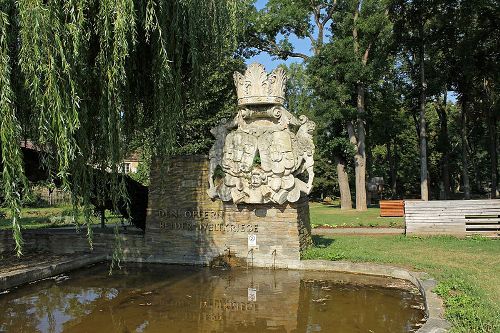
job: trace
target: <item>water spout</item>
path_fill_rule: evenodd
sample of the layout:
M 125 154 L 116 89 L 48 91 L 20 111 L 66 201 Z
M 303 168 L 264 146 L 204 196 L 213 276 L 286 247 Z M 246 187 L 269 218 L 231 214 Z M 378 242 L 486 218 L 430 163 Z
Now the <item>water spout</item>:
M 254 250 L 252 247 L 247 253 L 246 262 L 247 260 L 247 270 L 248 268 L 248 257 L 251 252 L 251 266 L 253 269 L 253 260 Z
M 224 251 L 226 253 L 227 251 L 227 255 L 229 259 L 231 257 L 231 253 L 229 245 L 228 247 L 227 245 Z

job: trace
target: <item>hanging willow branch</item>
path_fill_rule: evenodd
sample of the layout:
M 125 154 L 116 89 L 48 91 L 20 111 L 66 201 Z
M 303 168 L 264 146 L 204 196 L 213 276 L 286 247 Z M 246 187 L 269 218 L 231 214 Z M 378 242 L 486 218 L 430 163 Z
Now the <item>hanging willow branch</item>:
M 22 125 L 24 138 L 34 141 L 46 154 L 43 162 L 52 179 L 57 179 L 64 188 L 72 192 L 75 209 L 83 205 L 90 243 L 92 238 L 90 223 L 90 196 L 95 192 L 101 202 L 111 197 L 114 202 L 126 202 L 126 186 L 118 172 L 129 142 L 145 133 L 154 138 L 152 149 L 156 154 L 164 157 L 172 153 L 176 139 L 176 128 L 182 113 L 186 87 L 192 87 L 203 81 L 200 69 L 216 55 L 235 48 L 237 0 L 0 0 L 0 91 L 2 174 L 4 200 L 12 212 L 14 236 L 19 254 L 21 250 L 22 240 L 18 221 L 24 191 L 28 189 L 19 146 Z M 93 172 L 89 165 L 108 171 L 113 175 L 103 179 L 102 172 Z M 13 80 L 22 84 L 12 85 Z
M 16 244 L 16 252 L 20 256 L 23 242 L 21 234 L 19 221 L 21 206 L 21 195 L 23 190 L 27 189 L 27 181 L 24 175 L 23 166 L 23 162 L 21 154 L 20 139 L 20 127 L 15 113 L 15 109 L 12 101 L 14 97 L 11 85 L 11 68 L 9 52 L 8 29 L 9 24 L 8 15 L 4 12 L 0 10 L 0 124 L 1 152 L 3 167 L 2 178 L 4 194 L 4 199 L 10 210 L 12 221 L 13 234 Z

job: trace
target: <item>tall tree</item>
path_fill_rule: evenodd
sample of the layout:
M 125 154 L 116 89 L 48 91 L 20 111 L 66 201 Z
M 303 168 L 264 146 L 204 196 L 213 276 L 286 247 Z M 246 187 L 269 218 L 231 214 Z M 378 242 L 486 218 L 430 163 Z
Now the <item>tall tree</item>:
M 298 1 L 276 0 L 269 0 L 264 8 L 259 11 L 254 10 L 253 13 L 248 13 L 249 21 L 246 31 L 246 42 L 243 46 L 247 49 L 254 48 L 259 52 L 265 52 L 285 60 L 291 57 L 300 58 L 307 62 L 310 58 L 310 55 L 296 51 L 289 40 L 291 36 L 308 39 L 311 43 L 313 56 L 321 54 L 329 26 L 332 22 L 332 18 L 339 5 L 338 0 Z M 332 158 L 335 162 L 338 175 L 337 179 L 341 190 L 341 209 L 352 209 L 350 189 L 345 163 L 345 159 L 340 150 L 332 150 L 336 153 Z M 318 131 L 328 131 L 324 126 L 320 126 Z
M 366 172 L 367 168 L 366 149 L 366 131 L 365 127 L 367 115 L 366 106 L 366 95 L 368 87 L 379 79 L 388 65 L 387 59 L 392 27 L 388 17 L 388 8 L 386 3 L 379 1 L 343 1 L 338 3 L 338 7 L 332 16 L 333 21 L 331 28 L 332 37 L 324 47 L 322 53 L 311 59 L 309 68 L 314 81 L 315 92 L 323 99 L 331 102 L 336 112 L 342 115 L 349 140 L 354 148 L 356 199 L 356 209 L 362 211 L 367 209 L 366 194 Z
M 0 71 L 1 93 L 0 111 L 2 140 L 1 145 L 4 196 L 13 213 L 13 229 L 19 254 L 22 242 L 18 220 L 22 196 L 21 192 L 27 187 L 20 157 L 21 132 L 50 154 L 45 163 L 52 176 L 60 179 L 64 187 L 84 197 L 74 196 L 75 206 L 83 202 L 90 237 L 90 188 L 93 176 L 87 165 L 95 165 L 104 170 L 118 170 L 127 145 L 134 136 L 147 130 L 155 134 L 154 151 L 163 156 L 172 153 L 176 139 L 176 130 L 183 104 L 183 91 L 187 85 L 195 85 L 204 79 L 200 69 L 207 60 L 235 45 L 238 4 L 236 0 L 182 1 L 148 0 L 139 2 L 131 0 L 103 1 L 74 0 L 70 1 L 12 0 L 0 0 L 0 53 L 2 64 Z M 114 201 L 126 196 L 125 184 L 114 176 L 112 195 Z M 215 52 L 204 52 L 210 48 Z
M 340 165 L 345 165 L 345 161 L 335 161 L 341 153 L 332 151 L 331 138 L 326 138 L 326 132 L 328 127 L 323 124 L 316 111 L 319 102 L 310 85 L 309 78 L 306 71 L 305 64 L 292 63 L 290 66 L 281 65 L 285 69 L 288 77 L 286 95 L 287 105 L 287 109 L 291 112 L 298 115 L 305 115 L 317 123 L 319 128 L 318 133 L 315 137 L 316 150 L 315 161 L 315 168 L 318 168 L 319 172 L 315 172 L 312 197 L 323 198 L 327 195 L 332 195 L 336 186 L 332 183 L 339 177 L 347 177 L 347 170 L 343 169 L 338 169 Z M 341 209 L 352 209 L 351 195 L 350 191 L 348 178 L 337 180 L 339 185 L 341 204 Z M 331 165 L 334 160 L 337 169 L 337 178 L 335 175 L 335 166 Z
M 491 198 L 497 198 L 499 195 L 499 171 L 498 160 L 499 156 L 498 149 L 499 151 L 498 136 L 498 121 L 500 118 L 500 105 L 499 101 L 500 91 L 498 91 L 498 87 L 494 86 L 492 82 L 485 78 L 484 81 L 484 88 L 486 95 L 485 102 L 486 100 L 487 117 L 489 140 L 490 165 L 491 181 Z
M 410 1 L 400 0 L 395 0 L 392 5 L 392 16 L 395 22 L 396 40 L 397 45 L 401 47 L 401 51 L 406 61 L 409 65 L 410 73 L 410 77 L 414 83 L 415 89 L 418 94 L 418 122 L 417 127 L 420 143 L 420 195 L 422 200 L 429 200 L 429 187 L 427 153 L 427 127 L 425 115 L 427 96 L 426 61 L 426 53 L 429 25 L 428 23 L 430 14 L 433 10 L 432 1 L 424 0 L 414 0 Z
M 451 23 L 455 29 L 452 36 L 454 43 L 453 52 L 450 52 L 450 63 L 455 73 L 452 82 L 454 88 L 458 93 L 462 108 L 462 131 L 461 135 L 462 155 L 462 167 L 464 194 L 465 199 L 471 198 L 471 187 L 469 173 L 469 164 L 470 156 L 468 136 L 471 131 L 467 126 L 477 127 L 477 121 L 469 124 L 467 120 L 474 113 L 474 120 L 481 119 L 486 126 L 488 133 L 488 140 L 490 160 L 490 172 L 489 172 L 491 196 L 495 198 L 498 181 L 497 131 L 496 124 L 498 117 L 498 81 L 500 77 L 499 63 L 500 33 L 497 28 L 500 23 L 498 15 L 498 3 L 493 0 L 475 0 L 471 1 L 455 0 L 447 13 L 455 18 Z M 473 169 L 478 169 L 477 163 L 472 163 Z M 475 115 L 480 108 L 479 118 Z M 475 179 L 477 185 L 479 179 Z
M 326 41 L 330 59 L 316 61 L 316 66 L 329 65 L 335 67 L 338 73 L 346 71 L 346 67 L 351 67 L 352 71 L 346 74 L 349 87 L 347 90 L 351 92 L 355 102 L 352 117 L 346 123 L 346 128 L 350 141 L 355 148 L 356 206 L 358 210 L 366 210 L 366 160 L 365 123 L 366 119 L 365 100 L 366 85 L 370 80 L 370 74 L 378 64 L 379 59 L 374 54 L 383 44 L 390 31 L 386 4 L 379 1 L 314 1 L 310 2 L 275 0 L 270 0 L 264 9 L 257 13 L 249 30 L 250 44 L 258 49 L 285 59 L 289 57 L 299 57 L 310 62 L 310 56 L 295 51 L 287 38 L 292 34 L 300 38 L 308 38 L 311 42 L 314 57 L 324 57 Z M 344 173 L 346 168 L 341 165 L 343 158 L 336 158 L 338 172 Z M 318 92 L 323 98 L 334 99 L 336 95 L 328 95 Z M 331 36 L 325 41 L 325 33 L 330 26 Z M 344 182 L 349 178 L 344 174 L 337 179 Z M 322 84 L 330 84 L 329 80 L 320 80 Z M 344 98 L 345 107 L 350 103 Z M 314 70 L 315 73 L 325 72 L 321 70 Z M 339 75 L 335 74 L 331 78 L 336 77 L 340 79 Z M 340 184 L 341 189 L 347 184 Z
M 370 112 L 369 122 L 370 130 L 368 138 L 370 145 L 375 152 L 374 161 L 370 166 L 370 173 L 376 176 L 383 177 L 389 180 L 387 189 L 390 193 L 390 197 L 397 198 L 402 196 L 398 188 L 401 189 L 399 182 L 407 179 L 400 179 L 398 174 L 402 147 L 405 143 L 402 139 L 403 133 L 408 123 L 401 96 L 403 90 L 406 86 L 401 78 L 400 69 L 395 64 L 399 60 L 392 55 L 388 60 L 393 64 L 390 68 L 384 72 L 382 79 L 378 82 L 370 86 L 370 96 L 368 108 Z

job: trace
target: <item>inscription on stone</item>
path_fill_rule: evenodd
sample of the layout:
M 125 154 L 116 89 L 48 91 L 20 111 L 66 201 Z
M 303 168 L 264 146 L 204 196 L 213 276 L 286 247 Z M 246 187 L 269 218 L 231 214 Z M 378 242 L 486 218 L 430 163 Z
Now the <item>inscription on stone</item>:
M 159 209 L 156 212 L 156 216 L 164 218 L 192 218 L 215 219 L 222 219 L 223 217 L 222 211 L 202 210 L 185 210 L 179 209 L 177 210 Z
M 186 230 L 190 231 L 211 232 L 231 232 L 235 233 L 242 232 L 247 232 L 258 233 L 258 224 L 244 224 L 222 223 L 206 223 L 184 222 L 175 222 L 159 221 L 159 228 L 167 230 Z

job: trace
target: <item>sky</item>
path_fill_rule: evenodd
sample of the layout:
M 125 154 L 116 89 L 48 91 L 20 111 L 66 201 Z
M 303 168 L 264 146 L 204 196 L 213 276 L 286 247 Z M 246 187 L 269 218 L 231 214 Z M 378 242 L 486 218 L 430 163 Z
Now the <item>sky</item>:
M 267 71 L 270 71 L 277 67 L 278 65 L 283 63 L 289 65 L 292 63 L 302 63 L 304 59 L 300 58 L 290 58 L 286 61 L 270 56 L 267 52 L 262 52 L 257 55 L 246 60 L 246 63 L 249 64 L 256 62 L 260 63 L 264 65 Z M 289 39 L 293 46 L 295 51 L 309 55 L 312 55 L 311 48 L 311 44 L 309 39 L 299 39 L 295 36 L 291 35 Z M 255 4 L 257 9 L 261 9 L 266 6 L 267 0 L 257 0 Z

